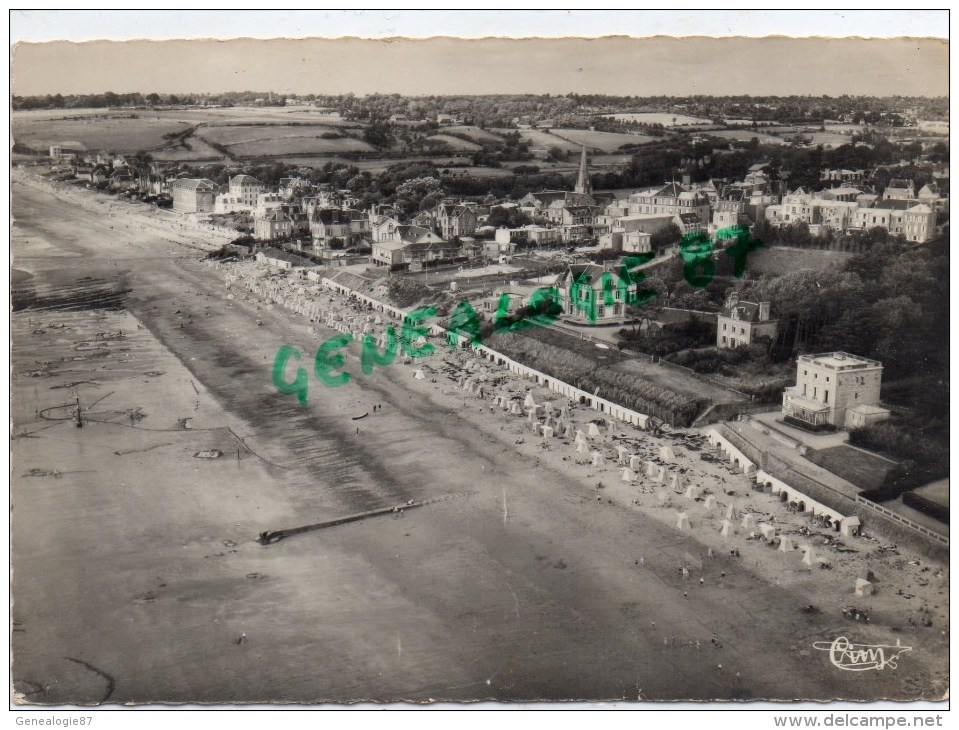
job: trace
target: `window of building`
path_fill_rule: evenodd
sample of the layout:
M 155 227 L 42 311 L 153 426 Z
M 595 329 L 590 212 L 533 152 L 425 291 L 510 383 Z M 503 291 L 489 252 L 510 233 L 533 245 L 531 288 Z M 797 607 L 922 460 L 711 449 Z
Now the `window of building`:
M 727 337 L 725 336 L 722 337 L 722 342 L 723 344 L 727 344 Z
M 814 387 L 813 397 L 815 398 L 818 397 L 818 389 Z
M 828 403 L 829 392 L 828 390 L 824 390 L 824 403 Z

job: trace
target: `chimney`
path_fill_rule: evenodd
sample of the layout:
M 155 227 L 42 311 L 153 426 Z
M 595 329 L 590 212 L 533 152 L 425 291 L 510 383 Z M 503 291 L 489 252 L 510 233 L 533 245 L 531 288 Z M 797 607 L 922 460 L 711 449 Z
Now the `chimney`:
M 770 302 L 766 301 L 764 302 L 760 302 L 759 307 L 759 321 L 768 321 L 770 317 Z

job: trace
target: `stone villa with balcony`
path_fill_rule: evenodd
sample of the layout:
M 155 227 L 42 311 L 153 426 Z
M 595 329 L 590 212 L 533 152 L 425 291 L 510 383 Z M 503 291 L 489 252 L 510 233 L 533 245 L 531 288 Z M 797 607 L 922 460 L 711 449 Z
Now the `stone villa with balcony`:
M 890 411 L 879 406 L 882 369 L 880 362 L 843 352 L 822 353 L 798 356 L 796 385 L 784 389 L 782 411 L 786 423 L 814 431 L 861 427 L 887 418 Z

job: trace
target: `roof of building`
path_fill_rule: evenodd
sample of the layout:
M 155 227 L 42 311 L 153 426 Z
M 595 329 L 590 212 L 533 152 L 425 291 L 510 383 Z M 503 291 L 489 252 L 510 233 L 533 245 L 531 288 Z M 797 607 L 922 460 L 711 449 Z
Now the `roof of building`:
M 940 196 L 940 191 L 938 186 L 936 182 L 932 182 L 925 185 L 920 189 L 919 194 L 920 197 L 929 196 Z
M 352 220 L 363 217 L 358 211 L 329 208 L 315 208 L 310 219 L 313 222 L 321 223 L 325 225 L 347 224 Z
M 690 213 L 678 213 L 677 216 L 684 225 L 691 225 L 696 224 L 701 222 L 700 218 L 696 214 Z
M 292 218 L 280 207 L 268 209 L 263 215 L 256 216 L 256 219 L 274 222 L 278 222 L 287 221 L 292 222 Z
M 739 301 L 729 307 L 724 307 L 721 311 L 721 316 L 729 318 L 734 318 L 739 321 L 753 323 L 761 321 L 759 318 L 760 310 L 760 304 L 746 301 Z M 769 322 L 775 320 L 765 320 Z
M 435 210 L 435 216 L 440 217 L 457 218 L 467 212 L 472 212 L 470 208 L 462 204 L 441 203 Z
M 901 179 L 891 179 L 888 184 L 886 189 L 914 189 L 914 185 L 913 181 L 909 180 Z
M 230 178 L 230 184 L 245 185 L 256 185 L 265 187 L 264 183 L 249 175 L 241 174 Z
M 886 199 L 876 203 L 873 207 L 877 209 L 886 209 L 905 210 L 913 207 L 917 205 L 917 202 L 913 199 Z
M 184 190 L 207 191 L 211 191 L 217 188 L 216 184 L 212 181 L 208 179 L 184 178 L 179 178 L 172 183 L 173 187 Z
M 889 413 L 889 410 L 875 405 L 860 404 L 848 410 L 865 415 L 877 415 Z
M 257 254 L 262 254 L 265 258 L 283 261 L 290 263 L 297 266 L 315 266 L 314 262 L 303 257 L 278 249 L 267 247 L 257 252 Z
M 841 351 L 827 353 L 800 355 L 798 359 L 836 370 L 876 368 L 881 368 L 882 366 L 880 362 Z

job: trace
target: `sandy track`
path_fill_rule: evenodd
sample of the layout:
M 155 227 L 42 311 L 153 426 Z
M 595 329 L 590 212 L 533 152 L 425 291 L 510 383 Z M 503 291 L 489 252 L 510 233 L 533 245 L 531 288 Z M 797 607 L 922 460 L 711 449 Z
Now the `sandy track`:
M 32 702 L 102 701 L 109 682 L 77 659 L 115 679 L 109 701 L 187 701 L 456 699 L 914 697 L 930 688 L 933 677 L 926 663 L 867 677 L 838 672 L 810 644 L 855 630 L 835 615 L 807 617 L 796 610 L 810 599 L 804 587 L 769 584 L 746 566 L 718 559 L 703 572 L 704 586 L 686 584 L 676 572 L 676 552 L 689 544 L 664 523 L 596 496 L 579 473 L 563 464 L 539 466 L 496 422 L 395 365 L 338 389 L 324 389 L 313 380 L 307 409 L 270 385 L 270 365 L 280 343 L 311 349 L 323 338 L 309 335 L 306 322 L 283 311 L 230 300 L 211 268 L 130 213 L 111 219 L 65 199 L 52 203 L 41 190 L 15 186 L 15 266 L 48 280 L 85 272 L 121 276 L 131 288 L 127 306 L 142 326 L 131 353 L 165 376 L 97 372 L 120 414 L 139 405 L 149 414 L 142 424 L 172 427 L 178 418 L 198 414 L 193 426 L 218 429 L 201 438 L 184 432 L 144 433 L 116 424 L 60 425 L 15 443 L 15 476 L 34 468 L 60 469 L 62 477 L 14 477 L 15 621 L 15 680 Z M 375 506 L 468 491 L 474 494 L 401 515 L 351 524 L 262 547 L 251 541 L 259 531 L 307 523 Z M 15 375 L 15 431 L 44 426 L 34 411 L 65 399 L 49 386 L 80 378 L 72 373 L 39 378 Z M 33 335 L 39 316 L 15 315 L 16 373 L 34 361 L 73 355 L 73 337 Z M 74 326 L 84 341 L 91 328 L 115 328 L 86 312 Z M 224 460 L 202 463 L 191 452 L 212 446 L 228 452 Z M 231 453 L 235 443 L 225 428 L 240 436 L 259 456 Z M 381 403 L 384 410 L 357 423 L 350 417 Z M 114 453 L 166 443 L 141 454 Z M 708 645 L 714 633 L 724 642 L 721 650 Z

